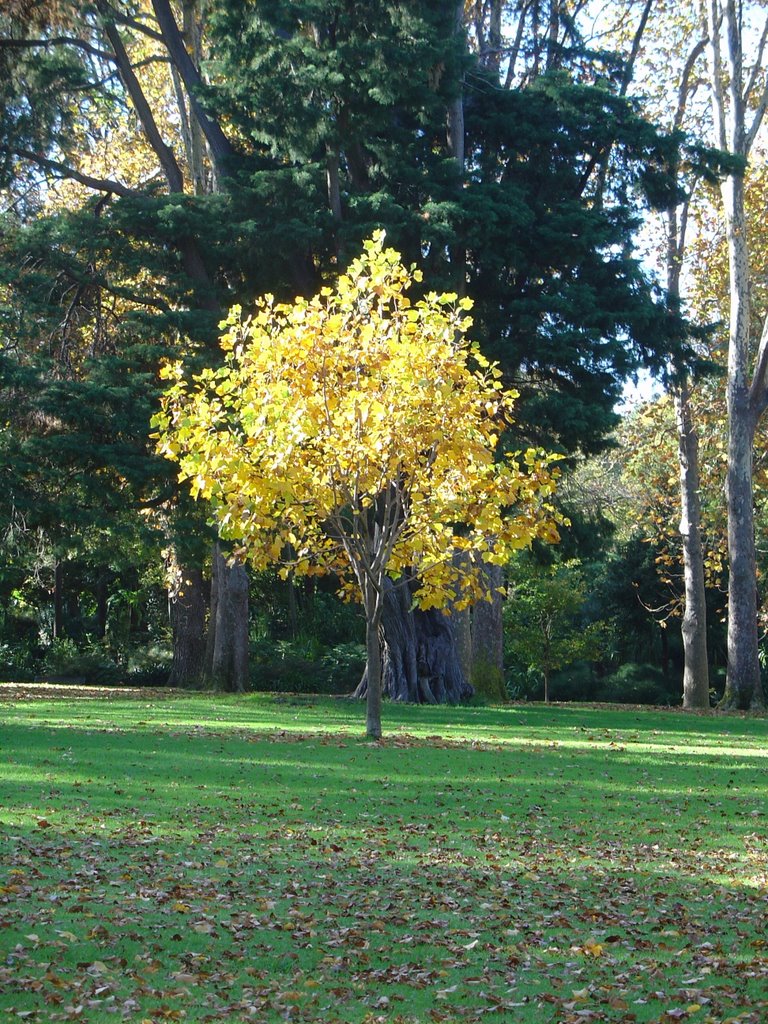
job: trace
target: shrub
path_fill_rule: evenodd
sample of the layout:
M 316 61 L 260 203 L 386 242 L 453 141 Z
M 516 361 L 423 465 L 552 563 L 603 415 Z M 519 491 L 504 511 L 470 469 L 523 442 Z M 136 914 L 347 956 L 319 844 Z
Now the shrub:
M 347 694 L 356 687 L 360 680 L 365 666 L 365 649 L 363 645 L 354 643 L 342 643 L 322 653 L 314 639 L 308 643 L 300 637 L 295 643 L 284 641 L 270 644 L 262 640 L 252 647 L 251 688 L 257 691 L 283 693 Z
M 592 665 L 585 661 L 580 661 L 559 672 L 553 674 L 550 686 L 550 696 L 553 701 L 594 701 L 603 682 L 597 676 Z
M 322 692 L 337 694 L 348 693 L 354 690 L 360 682 L 365 668 L 366 658 L 366 652 L 364 644 L 347 642 L 338 644 L 329 650 L 322 658 L 322 665 L 328 688 Z
M 24 643 L 0 643 L 0 682 L 28 682 L 33 680 L 34 676 L 33 666 L 34 662 L 34 657 L 28 645 Z
M 123 674 L 118 666 L 98 644 L 90 644 L 80 649 L 72 639 L 65 637 L 54 639 L 45 652 L 41 674 L 48 678 L 52 677 L 64 680 L 69 679 L 82 681 L 90 685 L 115 685 L 120 682 Z
M 508 699 L 516 701 L 535 700 L 543 699 L 544 694 L 543 677 L 537 669 L 518 666 L 514 666 L 506 669 L 506 690 Z
M 607 702 L 668 705 L 680 703 L 680 687 L 671 683 L 660 669 L 650 664 L 627 663 L 607 678 L 595 696 L 597 700 Z
M 471 682 L 477 697 L 490 703 L 503 703 L 509 699 L 503 675 L 497 666 L 484 662 L 472 665 L 472 675 Z

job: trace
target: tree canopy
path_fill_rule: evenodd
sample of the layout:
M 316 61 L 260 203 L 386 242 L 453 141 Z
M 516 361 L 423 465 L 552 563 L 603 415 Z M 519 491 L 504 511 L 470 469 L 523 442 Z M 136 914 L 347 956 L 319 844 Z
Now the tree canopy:
M 556 513 L 547 500 L 554 490 L 555 475 L 546 456 L 533 450 L 494 459 L 500 432 L 509 422 L 514 393 L 503 390 L 500 371 L 464 340 L 472 300 L 431 292 L 412 303 L 405 291 L 421 274 L 406 269 L 378 232 L 333 289 L 326 287 L 312 299 L 283 304 L 266 295 L 245 321 L 238 306 L 231 311 L 221 343 L 228 356 L 222 368 L 202 370 L 188 386 L 180 362 L 165 371 L 174 380 L 157 418 L 159 451 L 179 464 L 181 478 L 189 480 L 193 494 L 210 500 L 220 534 L 235 544 L 235 550 L 259 568 L 277 562 L 296 573 L 329 572 L 355 581 L 377 644 L 386 578 L 419 580 L 414 600 L 423 608 L 464 605 L 482 595 L 482 562 L 504 564 L 512 552 L 535 539 L 557 540 Z M 369 699 L 381 687 L 368 659 Z

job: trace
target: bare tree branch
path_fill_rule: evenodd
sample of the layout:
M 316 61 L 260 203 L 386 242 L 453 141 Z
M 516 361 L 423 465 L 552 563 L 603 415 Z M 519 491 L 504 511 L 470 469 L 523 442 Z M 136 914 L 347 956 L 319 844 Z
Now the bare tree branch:
M 115 180 L 97 178 L 83 173 L 61 162 L 32 151 L 21 148 L 15 148 L 12 154 L 31 161 L 40 167 L 54 172 L 58 177 L 71 179 L 97 191 L 114 194 L 124 197 L 135 197 L 141 193 Z
M 625 65 L 619 92 L 619 96 L 625 96 L 632 80 L 636 60 L 654 0 L 647 0 L 637 28 L 635 32 L 629 57 Z
M 757 419 L 768 405 L 768 315 L 764 320 L 756 360 L 753 378 L 750 386 L 749 401 Z
M 234 148 L 225 135 L 217 121 L 210 119 L 202 107 L 196 95 L 203 83 L 199 72 L 188 53 L 168 0 L 151 0 L 162 34 L 162 39 L 185 84 L 191 108 L 206 138 L 219 174 L 223 176 L 227 172 L 226 161 L 234 155 Z
M 128 55 L 113 17 L 113 12 L 109 4 L 103 1 L 99 3 L 99 9 L 104 16 L 104 31 L 113 49 L 122 80 L 130 97 L 148 140 L 158 158 L 167 180 L 169 191 L 179 193 L 184 191 L 183 174 L 174 154 L 164 141 L 140 84 L 132 68 Z
M 758 77 L 763 67 L 763 57 L 768 39 L 768 18 L 767 16 L 762 32 L 754 65 L 749 80 L 744 90 L 743 99 L 745 106 L 748 105 L 752 92 L 757 82 Z
M 22 38 L 18 39 L 0 39 L 0 49 L 48 48 L 53 46 L 64 45 L 74 46 L 102 60 L 114 62 L 114 56 L 107 51 L 98 48 L 77 37 L 65 36 L 60 36 L 47 39 Z
M 723 76 L 722 57 L 720 43 L 720 34 L 722 15 L 717 0 L 707 0 L 706 11 L 709 43 L 707 52 L 708 56 L 710 85 L 712 92 L 712 107 L 716 145 L 722 150 L 727 149 L 728 144 L 725 121 L 725 98 L 723 86 Z
M 158 42 L 162 43 L 163 39 L 162 35 L 142 22 L 121 12 L 111 8 L 111 12 L 116 22 L 127 27 L 132 28 L 139 32 Z
M 697 60 L 704 51 L 708 41 L 705 37 L 695 44 L 688 57 L 682 73 L 678 93 L 678 102 L 673 124 L 673 130 L 677 131 L 681 130 L 690 90 L 690 77 Z

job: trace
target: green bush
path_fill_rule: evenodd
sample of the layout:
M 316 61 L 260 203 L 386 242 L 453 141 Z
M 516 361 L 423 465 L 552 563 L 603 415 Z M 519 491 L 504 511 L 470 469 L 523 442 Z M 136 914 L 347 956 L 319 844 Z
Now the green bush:
M 126 661 L 125 683 L 130 686 L 143 687 L 161 687 L 166 685 L 170 671 L 172 657 L 171 652 L 166 649 L 153 644 L 133 647 L 128 654 Z
M 0 682 L 28 682 L 34 680 L 34 657 L 28 645 L 24 643 L 19 642 L 15 643 L 0 643 Z
M 550 684 L 550 700 L 564 702 L 593 701 L 597 699 L 596 695 L 604 682 L 597 677 L 593 667 L 589 662 L 580 661 L 559 672 L 553 674 Z
M 670 682 L 661 670 L 655 666 L 647 664 L 627 663 L 607 678 L 596 694 L 595 699 L 604 702 L 667 705 L 679 704 L 681 698 L 680 687 Z
M 120 684 L 124 673 L 102 648 L 96 644 L 90 644 L 80 648 L 72 639 L 64 637 L 54 639 L 45 652 L 40 674 L 45 678 L 68 679 L 82 681 L 89 685 L 99 685 L 106 686 Z
M 328 689 L 321 692 L 336 694 L 349 693 L 355 689 L 361 680 L 366 665 L 366 653 L 364 644 L 348 642 L 338 644 L 329 650 L 322 658 L 322 667 L 327 681 Z
M 536 668 L 515 665 L 506 669 L 506 676 L 505 685 L 508 699 L 515 701 L 538 700 L 543 699 L 544 693 L 543 677 Z
M 251 688 L 256 691 L 282 693 L 342 694 L 351 692 L 361 679 L 365 664 L 365 650 L 362 645 L 354 643 L 341 643 L 323 653 L 318 649 L 316 639 L 299 638 L 296 642 L 285 641 L 270 643 L 262 640 L 251 647 Z

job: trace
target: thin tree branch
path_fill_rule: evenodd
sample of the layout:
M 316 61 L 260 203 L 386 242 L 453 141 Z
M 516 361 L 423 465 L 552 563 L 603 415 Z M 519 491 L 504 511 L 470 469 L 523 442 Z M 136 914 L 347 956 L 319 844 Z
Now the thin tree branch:
M 646 0 L 645 6 L 639 23 L 634 35 L 629 57 L 625 65 L 620 88 L 619 95 L 623 97 L 625 96 L 632 80 L 636 59 L 639 52 L 642 39 L 653 4 L 654 0 Z
M 720 45 L 720 34 L 722 15 L 716 0 L 707 0 L 706 9 L 709 42 L 708 51 L 709 74 L 712 93 L 712 107 L 716 146 L 722 150 L 726 150 L 728 143 L 725 124 L 725 98 L 723 88 L 723 78 L 722 57 Z
M 117 23 L 134 29 L 142 33 L 152 39 L 163 44 L 163 38 L 161 34 L 140 21 L 122 13 L 110 7 L 112 15 Z
M 699 57 L 705 50 L 708 40 L 704 38 L 697 42 L 690 52 L 683 70 L 678 91 L 678 102 L 673 124 L 673 130 L 677 131 L 681 130 L 690 90 L 689 85 L 692 72 Z
M 731 135 L 731 149 L 735 154 L 747 156 L 746 144 L 744 108 L 742 96 L 742 77 L 743 73 L 742 56 L 742 38 L 735 0 L 725 0 L 725 26 L 727 42 L 727 57 L 729 73 L 728 90 L 731 107 L 731 115 L 729 119 Z
M 46 48 L 59 45 L 70 45 L 81 49 L 95 57 L 107 61 L 114 62 L 114 56 L 107 51 L 98 48 L 76 37 L 64 36 L 60 36 L 47 39 L 34 39 L 30 38 L 12 39 L 0 39 L 0 49 Z
M 768 379 L 768 315 L 764 320 L 758 350 L 753 377 L 750 387 L 749 398 L 750 405 L 756 418 L 763 412 L 768 404 L 768 387 L 766 383 Z
M 747 154 L 749 153 L 760 128 L 768 106 L 768 79 L 766 79 L 760 99 L 757 104 L 751 125 L 746 135 L 745 145 Z M 765 31 L 768 32 L 768 20 Z M 751 82 L 749 91 L 751 91 L 752 85 Z
M 111 179 L 101 179 L 83 173 L 61 162 L 26 149 L 16 148 L 12 150 L 14 155 L 32 161 L 42 168 L 55 172 L 59 177 L 72 179 L 96 191 L 115 194 L 124 197 L 134 197 L 140 194 L 139 192 Z
M 122 80 L 129 95 L 149 142 L 157 156 L 164 171 L 170 192 L 179 193 L 184 192 L 184 183 L 182 171 L 172 151 L 163 140 L 142 88 L 133 70 L 126 50 L 119 32 L 116 27 L 112 10 L 107 3 L 101 0 L 99 9 L 104 17 L 103 28 L 113 49 Z
M 746 107 L 748 105 L 752 91 L 756 85 L 758 77 L 763 68 L 763 56 L 768 38 L 768 16 L 766 19 L 761 36 L 755 61 L 750 77 L 743 94 L 743 101 Z

